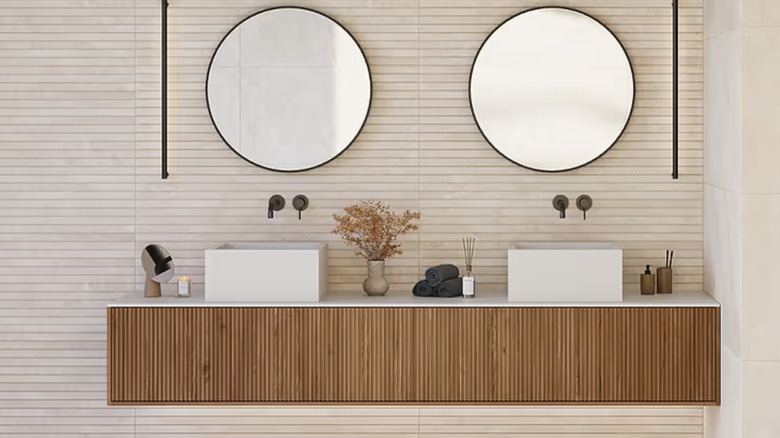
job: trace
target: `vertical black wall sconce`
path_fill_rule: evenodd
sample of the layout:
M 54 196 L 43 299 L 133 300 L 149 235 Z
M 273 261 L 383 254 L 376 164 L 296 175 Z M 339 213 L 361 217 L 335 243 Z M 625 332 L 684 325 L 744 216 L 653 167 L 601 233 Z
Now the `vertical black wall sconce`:
M 679 36 L 679 5 L 678 0 L 672 0 L 673 30 L 673 39 L 672 43 L 673 59 L 672 73 L 673 79 L 673 98 L 672 119 L 673 124 L 672 143 L 672 179 L 679 179 L 679 167 L 678 163 L 679 147 L 679 127 L 678 129 L 679 115 L 678 101 L 679 93 L 679 48 L 678 44 Z
M 167 12 L 168 4 L 167 0 L 161 0 L 161 175 L 162 179 L 167 179 L 169 175 L 167 167 Z

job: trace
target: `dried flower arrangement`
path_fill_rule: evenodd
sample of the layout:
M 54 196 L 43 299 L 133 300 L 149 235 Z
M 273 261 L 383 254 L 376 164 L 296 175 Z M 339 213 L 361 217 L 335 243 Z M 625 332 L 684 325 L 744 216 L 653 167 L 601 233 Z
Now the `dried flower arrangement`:
M 369 260 L 384 260 L 394 255 L 403 254 L 400 245 L 395 240 L 399 236 L 418 229 L 417 225 L 412 222 L 421 218 L 420 213 L 407 210 L 400 215 L 390 210 L 389 205 L 377 200 L 368 200 L 344 208 L 346 214 L 342 216 L 337 214 L 332 215 L 338 225 L 330 233 L 339 234 L 348 246 L 355 246 L 355 254 Z

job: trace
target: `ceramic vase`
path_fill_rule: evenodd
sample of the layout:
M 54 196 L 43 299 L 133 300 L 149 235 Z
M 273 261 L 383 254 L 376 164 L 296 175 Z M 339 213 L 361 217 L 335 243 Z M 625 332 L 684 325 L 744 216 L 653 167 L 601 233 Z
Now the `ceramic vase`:
M 389 283 L 385 276 L 385 260 L 367 260 L 368 276 L 363 283 L 363 288 L 366 294 L 370 296 L 381 296 L 387 293 L 389 289 Z

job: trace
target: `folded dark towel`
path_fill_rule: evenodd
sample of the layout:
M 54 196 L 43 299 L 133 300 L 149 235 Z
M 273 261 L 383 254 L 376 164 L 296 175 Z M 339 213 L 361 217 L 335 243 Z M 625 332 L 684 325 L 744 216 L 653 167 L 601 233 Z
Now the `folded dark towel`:
M 437 286 L 444 281 L 459 277 L 459 271 L 457 266 L 450 264 L 444 264 L 442 265 L 434 266 L 427 269 L 425 273 L 426 280 L 433 286 Z
M 413 295 L 418 296 L 423 296 L 428 297 L 433 296 L 434 287 L 429 284 L 426 280 L 420 280 L 413 288 Z
M 462 278 L 452 278 L 454 279 L 449 279 L 443 282 L 434 288 L 434 292 L 435 296 L 444 297 L 457 297 L 462 295 L 463 285 Z

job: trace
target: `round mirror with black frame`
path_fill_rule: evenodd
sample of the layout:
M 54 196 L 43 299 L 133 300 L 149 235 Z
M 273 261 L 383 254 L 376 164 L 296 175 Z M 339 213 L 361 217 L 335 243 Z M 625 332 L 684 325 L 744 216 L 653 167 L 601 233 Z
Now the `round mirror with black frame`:
M 211 120 L 223 141 L 240 157 L 253 164 L 266 169 L 283 172 L 299 172 L 322 166 L 342 154 L 355 140 L 367 120 L 372 96 L 372 81 L 365 54 L 353 35 L 334 19 L 320 12 L 300 7 L 278 7 L 261 11 L 244 19 L 225 35 L 212 56 L 206 79 L 206 101 Z
M 495 28 L 483 43 L 475 57 L 470 74 L 469 93 L 471 110 L 481 134 L 497 152 L 509 160 L 528 169 L 546 172 L 559 172 L 573 170 L 591 163 L 606 153 L 625 131 L 634 106 L 635 88 L 633 69 L 627 52 L 614 33 L 597 19 L 580 11 L 563 7 L 540 7 L 524 11 L 509 18 Z

